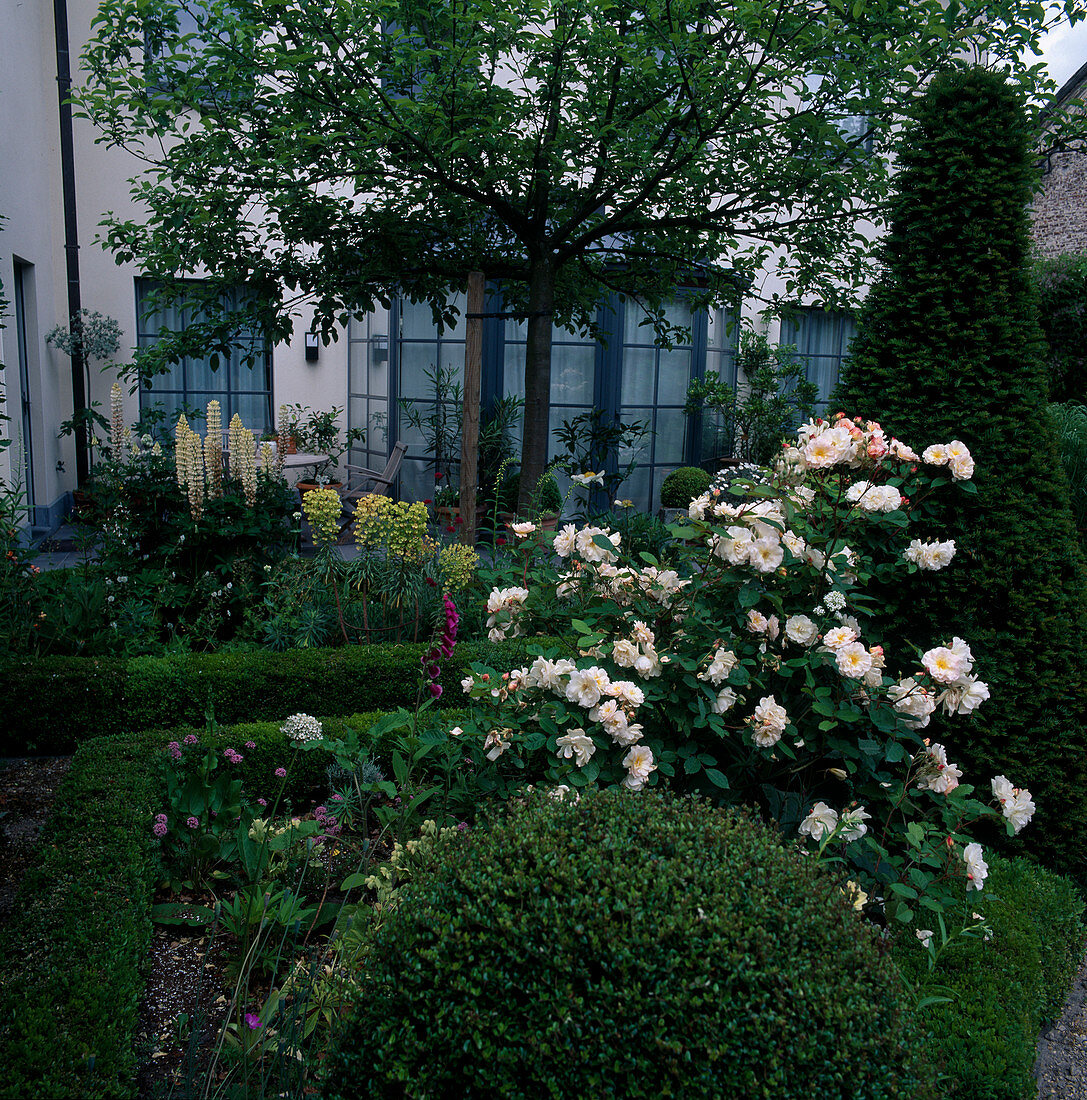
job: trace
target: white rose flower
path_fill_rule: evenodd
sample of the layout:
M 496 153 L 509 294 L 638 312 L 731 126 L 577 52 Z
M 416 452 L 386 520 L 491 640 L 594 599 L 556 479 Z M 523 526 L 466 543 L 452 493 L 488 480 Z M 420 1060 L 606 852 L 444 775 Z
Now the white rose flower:
M 966 662 L 963 656 L 946 647 L 935 647 L 922 655 L 921 662 L 925 669 L 934 680 L 941 683 L 953 683 L 961 678 L 966 671 Z
M 656 768 L 652 752 L 648 746 L 638 744 L 631 748 L 630 752 L 625 756 L 622 762 L 628 773 L 623 782 L 624 786 L 632 790 L 639 790 L 644 787 L 650 775 Z
M 510 528 L 517 538 L 523 539 L 536 530 L 536 525 L 530 522 L 514 523 Z
M 867 833 L 867 826 L 863 823 L 872 817 L 867 813 L 863 806 L 859 806 L 842 814 L 840 823 L 842 827 L 839 837 L 843 842 L 848 843 L 861 838 Z
M 719 714 L 723 714 L 733 707 L 737 701 L 738 697 L 735 691 L 729 687 L 725 687 L 719 691 L 712 706 L 712 713 Z
M 1016 788 L 1002 775 L 993 778 L 991 784 L 994 797 L 1000 805 L 1004 815 L 1013 825 L 1016 834 L 1031 820 L 1036 809 L 1029 790 Z
M 801 835 L 808 835 L 816 842 L 820 842 L 825 835 L 832 834 L 838 823 L 838 814 L 825 803 L 820 801 L 815 803 L 809 814 L 801 823 L 798 830 Z
M 553 543 L 553 549 L 557 556 L 564 558 L 569 556 L 575 548 L 578 531 L 575 526 L 567 523 L 556 536 Z
M 940 466 L 945 465 L 949 462 L 951 456 L 948 449 L 945 445 L 937 444 L 925 449 L 922 453 L 922 460 L 928 464 Z
M 607 671 L 597 666 L 592 666 L 585 669 L 576 669 L 571 672 L 565 691 L 568 700 L 588 709 L 596 706 L 609 683 Z
M 737 657 L 735 653 L 720 646 L 715 652 L 708 668 L 703 672 L 697 674 L 699 679 L 710 682 L 716 686 L 723 682 L 730 674 L 737 663 Z
M 785 633 L 787 638 L 796 644 L 804 646 L 811 646 L 818 638 L 818 628 L 814 621 L 804 614 L 789 616 L 785 624 Z
M 969 714 L 991 696 L 987 685 L 975 677 L 967 676 L 953 684 L 940 695 L 937 701 L 943 706 L 945 713 L 952 714 Z
M 975 842 L 966 845 L 963 852 L 963 858 L 966 865 L 968 882 L 967 889 L 982 890 L 988 873 L 988 866 L 983 857 L 983 850 L 981 845 Z
M 857 641 L 857 632 L 848 627 L 843 625 L 831 629 L 826 632 L 823 638 L 824 646 L 833 651 Z
M 558 754 L 560 758 L 573 758 L 578 767 L 585 767 L 596 750 L 596 745 L 583 729 L 571 729 L 567 734 L 557 738 Z
M 835 657 L 838 670 L 845 678 L 860 679 L 872 668 L 872 656 L 862 643 L 853 642 L 836 648 Z
M 614 642 L 612 649 L 612 658 L 618 666 L 628 668 L 633 667 L 639 656 L 638 647 L 629 640 L 621 639 Z
M 888 695 L 894 710 L 903 715 L 911 728 L 919 729 L 927 726 L 936 707 L 936 701 L 932 692 L 912 678 L 906 678 L 888 688 Z
M 751 543 L 747 551 L 749 562 L 756 571 L 762 573 L 774 572 L 782 563 L 784 556 L 784 552 L 780 541 L 776 538 L 759 538 Z

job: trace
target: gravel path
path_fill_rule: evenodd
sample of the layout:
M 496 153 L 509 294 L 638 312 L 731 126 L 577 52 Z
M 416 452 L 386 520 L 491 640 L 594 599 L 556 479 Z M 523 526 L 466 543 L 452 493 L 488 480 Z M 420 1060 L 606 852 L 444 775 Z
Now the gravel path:
M 1087 958 L 1085 958 L 1066 1002 L 1061 1018 L 1039 1040 L 1035 1075 L 1038 1081 L 1038 1100 L 1087 1100 Z

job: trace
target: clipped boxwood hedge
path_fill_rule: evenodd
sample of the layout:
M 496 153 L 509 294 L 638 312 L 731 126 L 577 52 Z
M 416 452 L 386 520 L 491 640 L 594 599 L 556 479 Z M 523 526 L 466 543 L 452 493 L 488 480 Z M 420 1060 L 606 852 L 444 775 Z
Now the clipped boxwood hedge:
M 738 814 L 652 792 L 584 792 L 577 803 L 537 795 L 480 830 L 448 839 L 401 890 L 397 904 L 368 935 L 352 1013 L 326 1061 L 325 1100 L 410 1096 L 536 1098 L 762 1097 L 768 1100 L 839 1096 L 875 1098 L 932 1096 L 932 1080 L 893 966 L 877 952 L 875 931 L 847 908 L 834 879 L 784 845 L 778 832 Z
M 72 657 L 10 658 L 0 663 L 0 685 L 4 685 L 5 720 L 0 726 L 0 756 L 70 752 L 86 736 L 203 724 L 209 696 L 220 724 L 247 721 L 280 721 L 291 713 L 330 714 L 358 713 L 414 706 L 420 659 L 426 647 L 419 645 L 377 645 L 293 650 L 282 653 L 251 651 L 132 658 L 128 660 Z M 554 638 L 521 638 L 502 643 L 475 642 L 460 644 L 442 667 L 440 706 L 458 706 L 463 698 L 459 683 L 469 662 L 478 660 L 509 668 L 525 663 L 528 644 L 554 644 Z
M 27 1097 L 120 1100 L 137 1096 L 135 1039 L 151 935 L 150 906 L 163 870 L 151 830 L 152 816 L 164 807 L 165 787 L 157 750 L 193 731 L 205 745 L 209 737 L 203 727 L 84 739 L 59 790 L 42 839 L 39 863 L 21 885 L 15 917 L 0 937 L 0 1100 L 23 1100 Z M 295 751 L 287 742 L 277 721 L 222 727 L 212 741 L 241 750 L 244 760 L 237 768 L 248 796 L 273 795 L 279 784 L 272 774 Z M 285 793 L 298 805 L 325 782 L 326 754 L 297 752 Z M 347 726 L 364 733 L 380 715 L 375 712 L 322 719 L 326 733 L 335 734 Z
M 1082 958 L 1086 934 L 1082 921 L 1084 903 L 1071 881 L 1024 859 L 1007 860 L 989 857 L 990 873 L 983 892 L 966 899 L 971 912 L 981 911 L 993 932 L 989 943 L 977 938 L 951 947 L 941 958 L 932 980 L 949 991 L 951 1002 L 925 1008 L 922 1021 L 930 1033 L 929 1046 L 933 1061 L 945 1072 L 940 1094 L 955 1100 L 1034 1100 L 1038 1087 L 1033 1075 L 1038 1038 L 1045 1027 L 1058 1018 Z M 916 983 L 927 975 L 927 956 L 909 932 L 896 947 L 896 956 L 908 978 Z
M 28 1097 L 133 1098 L 136 1067 L 134 1044 L 138 1007 L 145 986 L 141 973 L 151 940 L 150 905 L 159 870 L 157 846 L 149 830 L 150 814 L 161 793 L 161 781 L 152 762 L 149 736 L 88 739 L 82 744 L 58 792 L 42 842 L 39 862 L 22 883 L 17 914 L 0 939 L 0 1097 L 23 1100 Z

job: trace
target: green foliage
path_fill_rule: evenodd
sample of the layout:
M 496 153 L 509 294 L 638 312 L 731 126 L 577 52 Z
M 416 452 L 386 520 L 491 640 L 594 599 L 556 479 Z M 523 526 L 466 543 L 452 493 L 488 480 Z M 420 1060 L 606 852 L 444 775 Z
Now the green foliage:
M 660 505 L 666 508 L 686 508 L 694 498 L 707 491 L 711 481 L 711 475 L 706 471 L 697 467 L 681 467 L 668 474 L 660 488 Z
M 162 340 L 144 360 L 150 368 L 190 346 L 216 349 L 255 322 L 274 343 L 290 337 L 301 302 L 316 331 L 331 337 L 351 314 L 402 293 L 450 319 L 449 290 L 475 269 L 502 281 L 503 306 L 527 318 L 523 470 L 534 482 L 546 464 L 552 327 L 597 329 L 602 291 L 638 297 L 661 332 L 672 330 L 665 306 L 695 270 L 699 297 L 728 298 L 772 256 L 792 296 L 798 287 L 833 294 L 862 280 L 869 243 L 856 219 L 886 196 L 887 158 L 870 155 L 867 133 L 845 135 L 837 119 L 863 117 L 877 141 L 892 132 L 935 66 L 966 51 L 985 51 L 994 64 L 1014 57 L 1037 33 L 1042 11 L 1029 0 L 815 6 L 806 2 L 673 0 L 644 9 L 625 3 L 572 11 L 563 1 L 539 0 L 515 12 L 495 0 L 440 9 L 411 0 L 396 7 L 393 33 L 376 34 L 391 10 L 378 0 L 335 6 L 247 0 L 193 6 L 196 31 L 179 37 L 176 0 L 105 0 L 82 58 L 86 81 L 76 94 L 77 111 L 147 166 L 133 186 L 141 216 L 110 218 L 103 236 L 119 260 L 135 262 L 185 299 L 199 292 L 179 276 L 203 268 L 212 282 L 201 298 L 213 308 L 175 341 Z M 214 308 L 217 290 L 241 282 L 254 289 L 244 317 Z M 805 86 L 802 102 L 783 92 Z
M 1058 450 L 1069 482 L 1070 500 L 1074 523 L 1080 538 L 1081 545 L 1087 552 L 1087 404 L 1051 404 L 1049 410 L 1055 428 Z
M 220 722 L 281 720 L 290 713 L 330 714 L 394 709 L 414 702 L 420 659 L 427 647 L 414 646 L 366 646 L 291 651 L 283 654 L 248 652 L 121 659 L 76 657 L 8 658 L 0 662 L 0 681 L 20 686 L 8 694 L 0 737 L 0 755 L 70 752 L 81 741 L 93 735 L 184 726 L 202 728 L 209 699 Z M 470 660 L 517 664 L 525 661 L 527 638 L 506 642 L 461 643 L 443 667 L 440 705 L 458 706 L 463 697 L 459 683 Z
M 817 385 L 806 380 L 805 368 L 792 347 L 771 345 L 765 334 L 745 330 L 742 334 L 737 362 L 740 381 L 735 391 L 712 370 L 704 378 L 692 380 L 687 389 L 685 411 L 689 416 L 701 411 L 703 418 L 703 452 L 714 457 L 731 457 L 747 462 L 770 463 L 780 451 L 782 439 L 813 413 L 818 391 Z
M 1087 256 L 1064 255 L 1054 259 L 1039 259 L 1034 264 L 1032 273 L 1039 304 L 1039 317 L 1042 334 L 1047 345 L 1048 395 L 1051 403 L 1087 403 L 1087 276 Z
M 531 513 L 536 514 L 547 514 L 561 512 L 563 499 L 554 476 L 549 472 L 545 472 L 538 482 L 531 496 Z M 503 480 L 497 495 L 498 510 L 516 514 L 520 488 L 520 473 L 514 473 Z
M 136 1096 L 136 1027 L 144 984 L 141 974 L 151 939 L 150 906 L 160 863 L 148 823 L 162 783 L 151 761 L 148 738 L 94 738 L 81 745 L 52 807 L 38 864 L 22 884 L 15 918 L 0 938 L 3 979 L 0 985 L 0 1058 L 4 1066 L 0 1096 L 17 1100 L 29 1096 L 116 1099 Z
M 835 884 L 810 863 L 783 848 L 777 834 L 747 818 L 652 793 L 614 791 L 584 795 L 578 803 L 533 796 L 476 834 L 443 838 L 427 868 L 419 866 L 365 946 L 354 1011 L 329 1057 L 325 1094 L 332 1100 L 369 1096 L 433 1095 L 528 1097 L 716 1097 L 726 1094 L 780 1098 L 842 1095 L 880 1097 L 929 1095 L 908 1017 L 886 960 L 879 958 L 871 934 L 843 902 Z
M 968 500 L 930 505 L 935 536 L 953 540 L 970 567 L 878 589 L 894 615 L 893 642 L 959 634 L 977 647 L 979 672 L 993 696 L 969 728 L 954 736 L 968 767 L 986 776 L 1002 770 L 1033 790 L 1038 808 L 1036 850 L 1052 867 L 1080 875 L 1087 855 L 1087 713 L 1087 671 L 1081 644 L 1087 633 L 1087 575 L 1073 526 L 1067 485 L 1050 420 L 1043 415 L 1047 388 L 1035 306 L 1029 283 L 1027 213 L 1035 176 L 1033 136 L 1018 95 L 997 72 L 953 70 L 936 79 L 899 146 L 900 182 L 883 248 L 884 270 L 868 298 L 834 404 L 852 414 L 878 416 L 889 437 L 961 439 L 975 458 L 977 494 Z M 930 736 L 942 737 L 942 722 Z
M 953 1100 L 1033 1100 L 1038 1090 L 1033 1074 L 1039 1033 L 1060 1016 L 1063 1001 L 1078 970 L 1087 934 L 1082 923 L 1083 901 L 1071 882 L 1024 860 L 992 860 L 984 898 L 974 894 L 963 902 L 972 910 L 982 909 L 988 936 L 961 940 L 942 956 L 930 979 L 925 973 L 925 956 L 912 932 L 904 932 L 895 943 L 894 956 L 908 981 L 915 983 L 935 982 L 951 1000 L 922 1009 L 919 1018 L 928 1031 L 929 1058 L 947 1075 L 941 1082 L 941 1095 Z

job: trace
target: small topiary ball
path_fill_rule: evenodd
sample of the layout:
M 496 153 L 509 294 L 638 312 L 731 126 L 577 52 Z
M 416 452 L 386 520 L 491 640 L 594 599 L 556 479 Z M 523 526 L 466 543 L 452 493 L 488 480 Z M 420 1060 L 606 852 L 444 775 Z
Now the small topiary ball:
M 872 930 L 848 908 L 836 884 L 810 862 L 784 847 L 778 834 L 744 816 L 655 792 L 586 792 L 577 803 L 534 795 L 475 834 L 463 834 L 444 843 L 367 936 L 353 1011 L 329 1056 L 325 1098 L 388 1097 L 588 1098 L 617 1097 L 871 1098 L 933 1095 L 892 967 L 875 949 Z
M 695 467 L 681 467 L 671 472 L 663 481 L 660 491 L 660 503 L 663 508 L 687 508 L 692 500 L 708 490 L 711 482 L 711 475 L 705 470 Z

